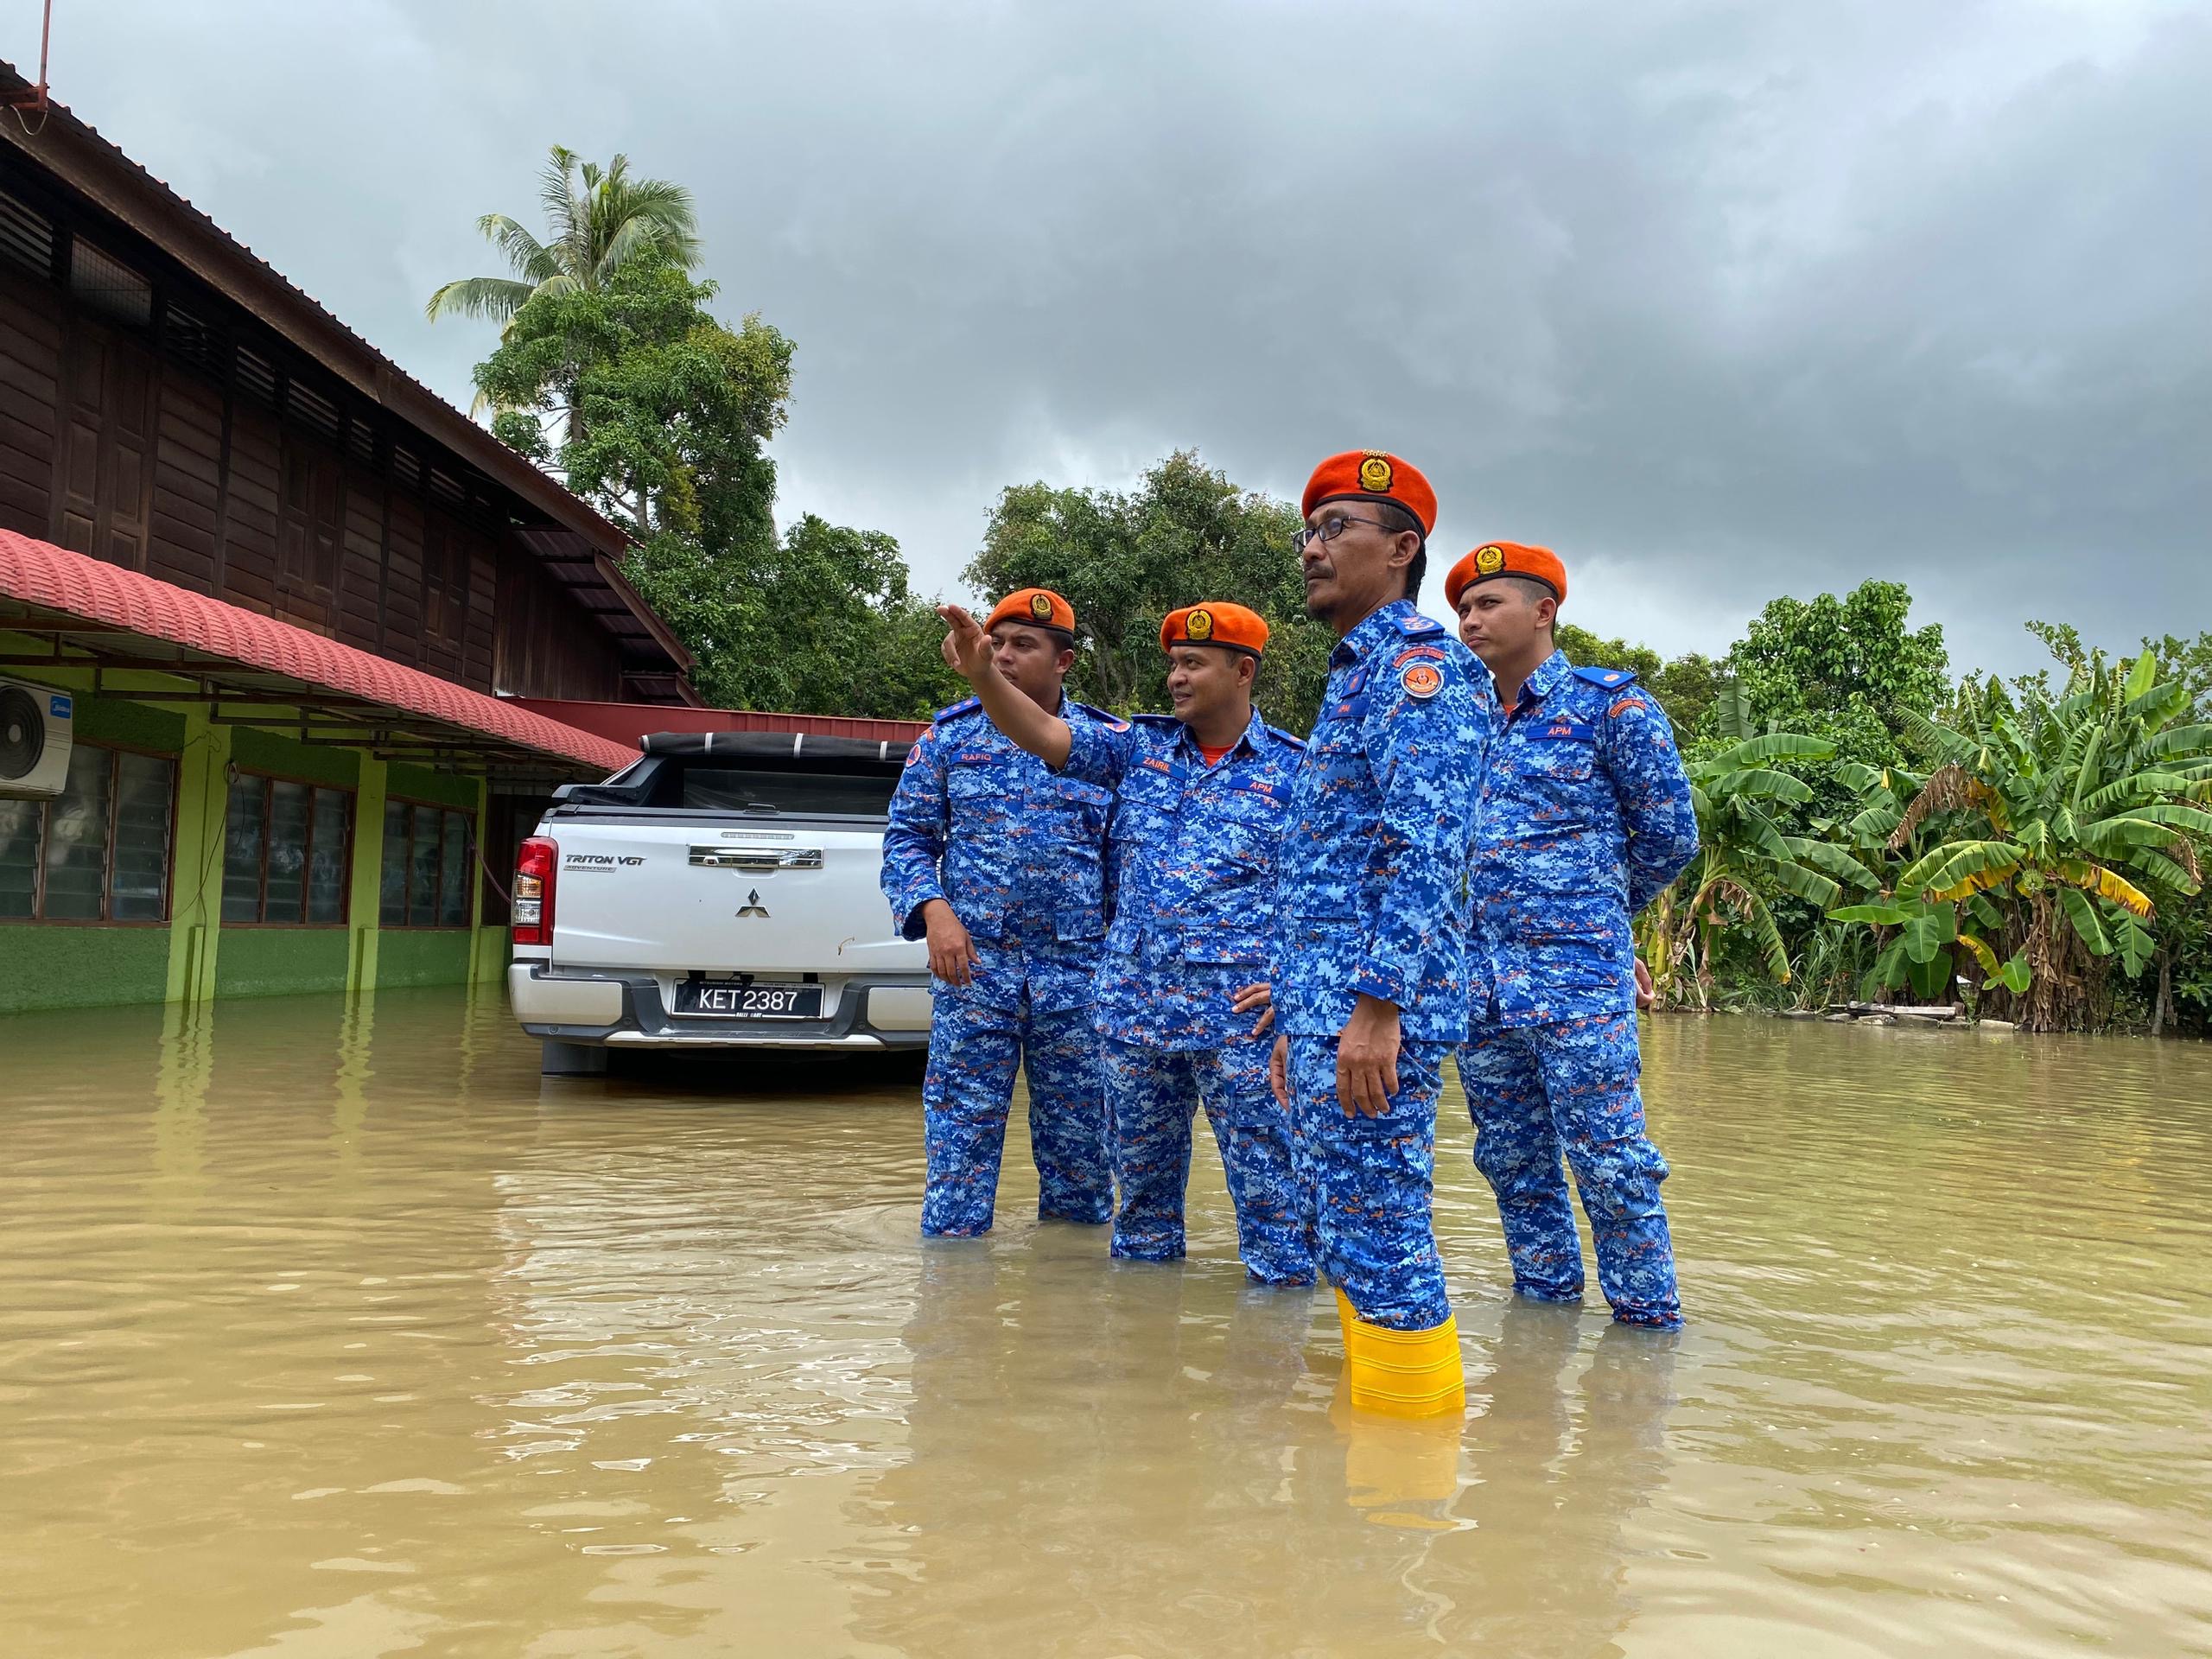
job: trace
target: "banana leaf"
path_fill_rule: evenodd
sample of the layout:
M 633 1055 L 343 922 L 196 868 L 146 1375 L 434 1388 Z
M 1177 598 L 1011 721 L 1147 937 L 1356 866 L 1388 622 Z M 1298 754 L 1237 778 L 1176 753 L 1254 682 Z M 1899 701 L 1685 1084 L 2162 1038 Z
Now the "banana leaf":
M 1863 923 L 1879 925 L 1897 925 L 1910 918 L 1915 912 L 1910 906 L 1887 900 L 1863 902 L 1828 911 L 1826 918 L 1832 921 Z
M 2155 942 L 2151 934 L 2131 916 L 2122 913 L 2111 931 L 2116 947 L 2126 973 L 2132 977 L 2141 974 L 2155 951 Z
M 2055 890 L 2075 931 L 2094 956 L 2112 955 L 2113 947 L 2093 903 L 2084 893 L 2073 887 L 2062 887 Z
M 1916 964 L 1925 964 L 1936 959 L 1956 937 L 1955 915 L 1948 905 L 1927 908 L 1908 918 L 1902 925 L 1898 939 L 1904 945 L 1907 956 Z

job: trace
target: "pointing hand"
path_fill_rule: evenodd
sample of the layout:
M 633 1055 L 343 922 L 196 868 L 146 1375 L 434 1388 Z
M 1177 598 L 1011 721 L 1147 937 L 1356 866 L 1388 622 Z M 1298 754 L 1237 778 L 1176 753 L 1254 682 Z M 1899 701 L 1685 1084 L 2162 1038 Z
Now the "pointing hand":
M 948 627 L 948 632 L 941 645 L 942 655 L 948 666 L 972 683 L 991 671 L 991 640 L 968 611 L 960 606 L 949 604 L 936 607 L 937 613 Z

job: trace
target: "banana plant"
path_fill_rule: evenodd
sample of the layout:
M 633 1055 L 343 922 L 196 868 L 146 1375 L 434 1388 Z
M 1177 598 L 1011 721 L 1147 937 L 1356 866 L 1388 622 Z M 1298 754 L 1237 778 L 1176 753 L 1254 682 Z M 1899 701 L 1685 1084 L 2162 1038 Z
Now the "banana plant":
M 1691 969 L 1698 1006 L 1711 1007 L 1713 952 L 1717 935 L 1729 927 L 1746 931 L 1770 978 L 1786 985 L 1791 978 L 1789 953 L 1770 901 L 1785 893 L 1823 909 L 1834 904 L 1847 885 L 1863 889 L 1874 884 L 1864 868 L 1840 849 L 1818 838 L 1790 833 L 1777 820 L 1777 810 L 1811 801 L 1812 789 L 1784 768 L 1791 763 L 1827 760 L 1834 747 L 1825 741 L 1786 732 L 1745 737 L 1714 754 L 1687 762 L 1700 844 L 1699 861 L 1645 912 L 1640 926 L 1645 956 L 1665 994 L 1677 982 L 1682 968 Z
M 1969 914 L 1961 914 L 1964 901 L 1931 900 L 1899 884 L 1903 874 L 1934 840 L 1926 811 L 1909 819 L 1909 803 L 1922 797 L 1929 779 L 1901 766 L 1881 768 L 1851 763 L 1838 769 L 1839 779 L 1857 796 L 1857 810 L 1849 817 L 1817 825 L 1862 866 L 1877 888 L 1872 896 L 1828 912 L 1828 920 L 1873 927 L 1878 954 L 1859 982 L 1859 995 L 1872 1001 L 1885 993 L 1906 992 L 1925 1002 L 1948 999 L 1965 951 L 1996 977 L 2025 970 L 1998 963 L 1981 934 L 2003 925 L 2003 913 L 1987 898 L 1975 894 Z
M 1897 872 L 1875 925 L 1897 926 L 1905 963 L 1922 968 L 1945 943 L 1936 908 L 1950 906 L 1953 937 L 1985 970 L 1985 987 L 2013 992 L 2031 1029 L 2057 1029 L 2082 1024 L 2110 961 L 2139 975 L 2155 952 L 2153 893 L 2194 893 L 2202 883 L 2201 847 L 2212 835 L 2212 724 L 2177 723 L 2190 709 L 2186 688 L 2158 678 L 2158 659 L 2146 651 L 2123 671 L 2097 657 L 2076 668 L 2058 696 L 2026 683 L 2016 696 L 1995 681 L 1962 685 L 1956 717 L 1947 723 L 1909 714 L 1909 735 L 1936 765 L 1904 806 L 1887 845 L 1904 854 L 1931 824 L 1944 830 Z M 1959 929 L 1961 910 L 1980 931 Z

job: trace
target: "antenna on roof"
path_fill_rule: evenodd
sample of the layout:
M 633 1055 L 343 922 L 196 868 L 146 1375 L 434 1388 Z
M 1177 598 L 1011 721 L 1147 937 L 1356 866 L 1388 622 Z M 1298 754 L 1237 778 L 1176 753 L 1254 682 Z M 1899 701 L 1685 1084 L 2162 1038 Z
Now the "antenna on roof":
M 44 0 L 39 73 L 36 86 L 28 91 L 9 94 L 0 101 L 17 112 L 20 121 L 26 111 L 37 112 L 41 118 L 40 130 L 43 130 L 44 119 L 49 109 L 48 70 L 53 0 Z M 25 122 L 26 131 L 31 130 Z

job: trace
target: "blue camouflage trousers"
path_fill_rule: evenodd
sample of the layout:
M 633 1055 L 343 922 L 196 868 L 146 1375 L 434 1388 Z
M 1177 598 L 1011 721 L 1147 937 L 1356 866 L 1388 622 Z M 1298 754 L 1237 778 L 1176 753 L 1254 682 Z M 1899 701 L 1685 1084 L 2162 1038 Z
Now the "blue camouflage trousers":
M 1426 1330 L 1442 1324 L 1451 1311 L 1431 1218 L 1434 1127 L 1443 1061 L 1452 1045 L 1436 1041 L 1405 1040 L 1396 1063 L 1400 1086 L 1382 1116 L 1371 1119 L 1344 1112 L 1336 1090 L 1337 1037 L 1289 1036 L 1287 1067 L 1295 1131 L 1314 1195 L 1318 1266 L 1344 1292 L 1361 1321 L 1389 1329 Z
M 1092 1011 L 1088 1006 L 1049 1013 L 1033 1013 L 1026 991 L 1018 1010 L 994 1008 L 965 998 L 938 995 L 933 1006 L 928 1064 L 923 1089 L 927 1173 L 921 1224 L 925 1236 L 975 1236 L 989 1231 L 1017 1065 L 1027 1067 L 1032 1150 L 1039 1177 L 1039 1217 L 1096 1224 L 1110 1221 L 1113 1209 L 1106 1127 Z
M 1217 1141 L 1236 1218 L 1240 1255 L 1252 1277 L 1271 1284 L 1311 1284 L 1313 1278 L 1310 1202 L 1294 1163 L 1288 1116 L 1274 1097 L 1266 1073 L 1272 1040 L 1254 1039 L 1206 1051 L 1171 1051 L 1101 1038 L 1101 1060 L 1120 1204 L 1111 1244 L 1113 1256 L 1149 1261 L 1173 1261 L 1185 1255 L 1185 1211 L 1196 1109 L 1202 1103 Z
M 1645 1135 L 1635 1015 L 1622 1012 L 1516 1028 L 1477 1023 L 1475 1037 L 1459 1051 L 1460 1076 L 1478 1134 L 1472 1159 L 1496 1193 L 1518 1294 L 1546 1300 L 1578 1300 L 1585 1287 L 1582 1257 L 1561 1161 L 1562 1150 L 1591 1225 L 1601 1288 L 1618 1320 L 1671 1329 L 1682 1322 L 1669 1225 L 1659 1191 L 1669 1166 Z

